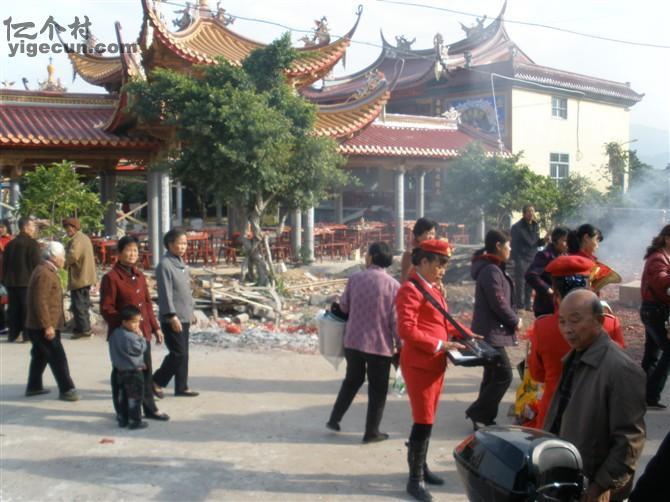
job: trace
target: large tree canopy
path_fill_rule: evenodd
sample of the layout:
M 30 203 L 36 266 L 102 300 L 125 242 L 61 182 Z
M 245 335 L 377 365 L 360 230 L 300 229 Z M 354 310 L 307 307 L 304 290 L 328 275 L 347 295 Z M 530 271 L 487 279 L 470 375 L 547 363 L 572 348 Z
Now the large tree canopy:
M 340 167 L 345 163 L 332 139 L 314 136 L 315 108 L 287 84 L 284 73 L 296 56 L 287 34 L 271 44 L 250 54 L 239 68 L 222 59 L 218 65 L 196 67 L 193 76 L 163 69 L 154 71 L 147 82 L 133 82 L 127 87 L 132 97 L 131 110 L 141 122 L 151 125 L 159 124 L 175 134 L 168 157 L 176 176 L 193 187 L 203 200 L 207 193 L 228 201 L 243 201 L 254 235 L 252 248 L 261 282 L 266 282 L 265 262 L 260 254 L 261 234 L 260 219 L 268 209 L 280 203 L 290 208 L 308 208 L 346 184 L 347 177 Z

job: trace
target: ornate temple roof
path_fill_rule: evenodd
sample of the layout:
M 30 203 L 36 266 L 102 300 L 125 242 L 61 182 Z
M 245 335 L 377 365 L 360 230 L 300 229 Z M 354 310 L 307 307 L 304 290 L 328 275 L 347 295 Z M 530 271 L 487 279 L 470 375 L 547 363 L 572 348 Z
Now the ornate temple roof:
M 410 157 L 415 158 L 445 160 L 457 157 L 462 149 L 474 141 L 479 141 L 491 155 L 497 151 L 493 138 L 486 138 L 458 124 L 457 117 L 448 118 L 440 117 L 421 117 L 409 115 L 387 114 L 375 121 L 356 136 L 343 142 L 340 146 L 340 152 L 346 155 L 355 156 L 396 157 Z
M 396 37 L 398 45 L 394 47 L 381 32 L 382 50 L 376 61 L 364 69 L 344 77 L 325 80 L 322 88 L 309 87 L 302 89 L 301 93 L 313 102 L 322 103 L 336 102 L 343 99 L 363 86 L 370 76 L 380 72 L 390 81 L 397 81 L 394 90 L 409 88 L 431 79 L 435 79 L 438 62 L 438 51 L 437 47 L 420 50 L 414 50 L 410 47 L 413 42 L 409 42 L 402 37 Z
M 239 35 L 227 27 L 230 21 L 222 9 L 215 13 L 209 10 L 205 1 L 200 0 L 200 4 L 194 11 L 195 15 L 188 27 L 176 32 L 169 30 L 154 6 L 154 0 L 142 0 L 144 19 L 139 41 L 144 57 L 144 63 L 148 71 L 155 66 L 170 66 L 183 69 L 195 64 L 215 64 L 217 58 L 221 57 L 238 66 L 254 50 L 265 45 Z M 297 48 L 298 56 L 286 73 L 292 84 L 299 88 L 310 84 L 326 75 L 343 56 L 359 23 L 362 11 L 359 6 L 355 25 L 343 36 L 330 44 L 328 34 L 322 34 L 323 42 L 310 42 L 307 47 Z M 81 76 L 86 82 L 104 87 L 110 91 L 118 91 L 121 85 L 122 73 L 122 56 L 108 57 L 92 54 L 81 54 L 68 51 L 75 73 Z
M 80 94 L 9 90 L 3 89 L 0 93 L 0 146 L 20 148 L 51 147 L 77 148 L 88 147 L 101 147 L 117 149 L 151 149 L 157 147 L 157 142 L 147 136 L 124 136 L 105 132 L 104 127 L 117 108 L 117 98 L 104 94 Z
M 343 103 L 328 105 L 318 105 L 315 131 L 317 135 L 328 136 L 336 138 L 343 138 L 350 137 L 355 133 L 364 128 L 369 124 L 380 114 L 390 95 L 390 89 L 393 83 L 381 78 L 374 88 L 370 88 L 368 92 Z

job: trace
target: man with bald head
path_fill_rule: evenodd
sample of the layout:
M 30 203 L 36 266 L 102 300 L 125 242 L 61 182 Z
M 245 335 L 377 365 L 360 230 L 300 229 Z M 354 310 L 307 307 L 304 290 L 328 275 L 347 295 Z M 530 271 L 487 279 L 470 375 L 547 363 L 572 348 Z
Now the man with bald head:
M 603 330 L 603 307 L 598 297 L 587 289 L 576 289 L 566 295 L 559 307 L 559 330 L 572 349 L 564 358 L 561 379 L 544 422 L 544 428 L 575 445 L 581 453 L 584 469 L 584 474 L 588 480 L 587 501 L 624 500 L 630 492 L 636 464 L 644 446 L 645 434 L 645 374 Z

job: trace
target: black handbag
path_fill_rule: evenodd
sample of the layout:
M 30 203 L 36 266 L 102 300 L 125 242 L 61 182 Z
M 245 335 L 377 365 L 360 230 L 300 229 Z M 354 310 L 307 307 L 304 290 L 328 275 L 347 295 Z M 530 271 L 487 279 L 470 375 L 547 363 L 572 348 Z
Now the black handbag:
M 409 279 L 423 295 L 425 299 L 433 305 L 447 320 L 458 332 L 460 337 L 457 341 L 466 347 L 466 349 L 454 349 L 446 351 L 449 359 L 454 365 L 468 367 L 493 365 L 499 363 L 501 356 L 498 351 L 485 341 L 481 339 L 472 337 L 459 322 L 454 319 L 424 287 L 420 282 L 414 279 Z

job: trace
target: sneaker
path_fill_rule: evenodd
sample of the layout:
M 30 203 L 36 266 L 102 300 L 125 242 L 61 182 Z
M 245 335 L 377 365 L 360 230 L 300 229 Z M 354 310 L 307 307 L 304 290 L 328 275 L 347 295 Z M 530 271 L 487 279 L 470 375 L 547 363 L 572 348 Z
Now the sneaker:
M 385 433 L 379 432 L 372 434 L 365 434 L 361 442 L 366 444 L 380 442 L 388 439 L 390 435 Z
M 658 401 L 653 402 L 651 401 L 647 401 L 647 408 L 651 410 L 665 410 L 667 409 L 667 405 L 663 404 Z
M 72 402 L 77 401 L 81 398 L 80 397 L 76 390 L 77 389 L 71 389 L 59 395 L 59 399 L 64 401 L 68 401 Z
M 129 425 L 128 424 L 128 429 L 133 430 L 143 429 L 147 428 L 149 424 L 147 422 L 143 421 L 131 421 Z
M 341 429 L 339 424 L 335 422 L 330 421 L 326 423 L 326 427 L 329 429 L 333 431 L 339 432 Z
M 25 395 L 27 397 L 42 395 L 50 393 L 50 389 L 46 389 L 42 388 L 43 389 L 31 390 L 26 390 Z

